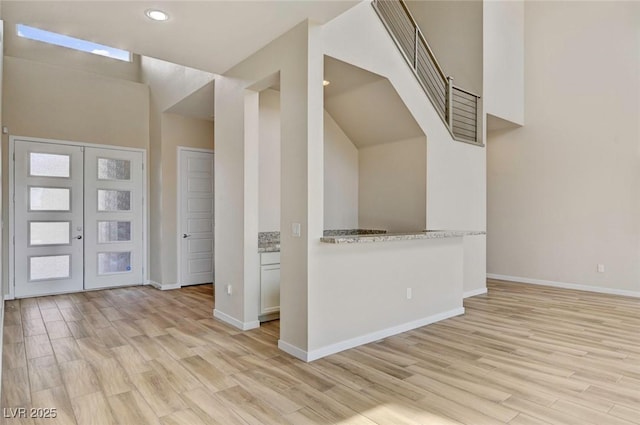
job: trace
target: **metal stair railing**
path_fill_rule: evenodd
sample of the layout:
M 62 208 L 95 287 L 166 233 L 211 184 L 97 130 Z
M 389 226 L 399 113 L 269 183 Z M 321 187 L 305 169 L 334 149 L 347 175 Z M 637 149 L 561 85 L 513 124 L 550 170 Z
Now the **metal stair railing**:
M 482 145 L 478 123 L 479 102 L 480 96 L 454 85 L 452 77 L 446 76 L 413 16 L 403 0 L 373 0 L 372 5 L 424 90 L 455 140 L 474 144 Z

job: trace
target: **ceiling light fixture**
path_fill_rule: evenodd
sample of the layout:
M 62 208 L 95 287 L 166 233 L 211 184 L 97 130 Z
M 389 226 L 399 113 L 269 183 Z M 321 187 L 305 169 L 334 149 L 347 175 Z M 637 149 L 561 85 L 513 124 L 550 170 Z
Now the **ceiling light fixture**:
M 331 82 L 327 80 L 323 80 L 323 86 L 325 87 L 329 85 L 330 83 Z
M 165 21 L 169 19 L 169 15 L 165 12 L 157 9 L 149 9 L 145 11 L 145 15 L 149 18 L 155 21 Z

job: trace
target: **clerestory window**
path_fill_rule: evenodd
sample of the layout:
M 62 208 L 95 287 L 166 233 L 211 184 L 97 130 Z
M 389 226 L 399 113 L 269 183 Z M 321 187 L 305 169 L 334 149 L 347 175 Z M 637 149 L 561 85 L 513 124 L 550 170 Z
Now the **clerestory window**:
M 127 51 L 81 39 L 32 27 L 22 24 L 16 24 L 17 35 L 24 38 L 38 41 L 102 56 L 128 62 L 131 62 L 131 53 Z

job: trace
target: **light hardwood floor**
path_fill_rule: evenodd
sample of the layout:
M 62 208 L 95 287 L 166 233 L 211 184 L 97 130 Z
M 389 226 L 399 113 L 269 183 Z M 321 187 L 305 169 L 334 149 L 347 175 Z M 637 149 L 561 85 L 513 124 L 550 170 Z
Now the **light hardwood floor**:
M 475 425 L 508 423 L 515 425 L 568 424 L 622 425 L 640 422 L 640 300 L 620 297 L 492 281 L 488 282 L 489 294 L 465 300 L 467 314 L 306 364 L 276 349 L 279 322 L 266 323 L 259 329 L 242 333 L 212 318 L 213 295 L 211 285 L 162 292 L 146 286 L 10 301 L 6 303 L 3 358 L 2 408 L 57 408 L 57 418 L 37 421 L 5 419 L 6 423 L 160 425 L 245 424 L 370 424 Z

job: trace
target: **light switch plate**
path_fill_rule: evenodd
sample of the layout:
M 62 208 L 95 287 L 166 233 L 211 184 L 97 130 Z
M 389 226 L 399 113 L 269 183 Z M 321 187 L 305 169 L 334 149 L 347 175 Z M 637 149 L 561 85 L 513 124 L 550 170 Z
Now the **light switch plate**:
M 301 224 L 299 223 L 292 223 L 292 236 L 295 237 L 300 237 L 301 235 Z

